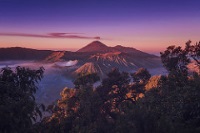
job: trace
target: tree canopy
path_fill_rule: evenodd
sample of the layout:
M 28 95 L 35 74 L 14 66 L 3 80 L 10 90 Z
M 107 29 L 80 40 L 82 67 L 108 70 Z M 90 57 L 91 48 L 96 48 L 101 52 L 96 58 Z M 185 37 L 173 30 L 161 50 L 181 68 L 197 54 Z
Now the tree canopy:
M 158 77 L 151 89 L 150 80 L 151 76 L 147 69 L 141 68 L 137 71 L 133 73 L 121 72 L 116 68 L 107 74 L 106 78 L 102 80 L 100 85 L 94 88 L 92 84 L 99 79 L 94 75 L 86 75 L 78 77 L 75 81 L 75 89 L 69 89 L 65 88 L 61 94 L 61 98 L 54 107 L 52 116 L 45 118 L 42 124 L 41 131 L 46 132 L 94 132 L 98 133 L 115 132 L 124 133 L 122 132 L 150 133 L 171 133 L 178 132 L 176 133 L 199 132 L 200 130 L 200 115 L 199 111 L 200 99 L 200 77 L 198 73 L 190 74 L 189 75 L 187 66 L 191 61 L 195 61 L 198 66 L 199 64 L 199 43 L 194 45 L 189 41 L 184 49 L 180 47 L 170 46 L 161 54 L 161 59 L 164 67 L 168 70 L 169 74 Z M 146 89 L 146 85 L 148 85 L 148 89 Z
M 3 68 L 0 73 L 0 132 L 5 133 L 17 133 L 28 132 L 32 132 L 32 128 L 34 123 L 37 119 L 42 117 L 41 109 L 44 109 L 44 107 L 41 103 L 40 105 L 36 104 L 34 93 L 35 95 L 37 88 L 38 90 L 36 83 L 42 79 L 43 75 L 43 68 L 41 68 L 37 70 L 32 70 L 28 68 L 21 67 L 17 67 L 15 68 L 17 69 L 13 70 L 12 69 L 7 67 L 8 68 Z
M 165 51 L 161 53 L 161 58 L 163 65 L 168 70 L 168 75 L 156 76 L 151 77 L 151 75 L 148 70 L 144 68 L 140 68 L 136 71 L 132 73 L 122 72 L 115 68 L 107 74 L 107 77 L 101 80 L 97 87 L 93 85 L 100 80 L 97 74 L 89 74 L 79 75 L 74 81 L 75 88 L 65 88 L 61 91 L 60 96 L 56 103 L 49 106 L 46 111 L 49 111 L 50 115 L 43 118 L 41 122 L 33 124 L 37 117 L 41 115 L 40 109 L 41 105 L 36 104 L 34 94 L 37 89 L 36 83 L 42 78 L 43 73 L 43 69 L 35 70 L 31 70 L 27 68 L 17 67 L 15 71 L 8 68 L 2 69 L 0 76 L 0 88 L 1 93 L 0 106 L 0 124 L 1 122 L 0 129 L 2 133 L 15 132 L 30 132 L 53 133 L 72 133 L 76 132 L 83 133 L 117 133 L 133 133 L 131 132 L 140 133 L 200 133 L 200 73 L 197 72 L 189 73 L 187 65 L 192 62 L 195 62 L 200 69 L 199 56 L 200 58 L 200 43 L 196 43 L 195 45 L 191 45 L 191 41 L 187 41 L 185 48 L 173 46 L 169 46 Z

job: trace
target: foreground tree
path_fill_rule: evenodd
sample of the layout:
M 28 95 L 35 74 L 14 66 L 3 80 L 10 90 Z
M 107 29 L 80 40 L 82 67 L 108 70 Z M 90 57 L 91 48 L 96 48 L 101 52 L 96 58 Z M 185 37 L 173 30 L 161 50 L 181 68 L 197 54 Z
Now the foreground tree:
M 186 44 L 185 50 L 188 54 L 189 58 L 190 57 L 195 61 L 196 65 L 200 67 L 200 42 L 197 43 L 193 45 L 191 45 L 191 41 L 188 41 Z
M 197 43 L 193 45 L 191 45 L 191 41 L 186 42 L 184 49 L 179 46 L 177 47 L 173 45 L 168 47 L 165 51 L 160 53 L 161 55 L 161 59 L 164 67 L 170 72 L 169 74 L 173 73 L 185 75 L 187 76 L 188 72 L 187 69 L 188 71 L 187 65 L 192 62 L 195 62 L 195 64 L 198 68 L 200 72 L 200 42 Z
M 98 94 L 94 91 L 93 84 L 99 80 L 99 77 L 95 74 L 86 74 L 84 75 L 79 75 L 75 81 L 74 80 L 75 88 L 75 89 L 64 88 L 60 95 L 61 95 L 61 99 L 59 99 L 55 105 L 51 105 L 50 104 L 49 109 L 52 113 L 53 114 L 49 117 L 44 118 L 42 122 L 39 127 L 41 131 L 42 132 L 46 133 L 50 133 L 77 132 L 94 132 L 97 130 L 97 126 L 96 122 L 98 118 L 102 118 L 99 115 L 99 110 L 101 102 L 101 101 L 98 96 Z
M 187 51 L 189 58 L 193 60 L 195 64 L 198 69 L 198 74 L 200 74 L 200 42 L 197 43 L 193 45 L 191 45 L 191 41 L 188 41 L 186 44 L 185 51 Z
M 41 105 L 36 104 L 34 95 L 36 92 L 37 88 L 36 83 L 41 80 L 42 76 L 43 78 L 43 73 L 44 69 L 42 68 L 41 68 L 37 70 L 32 70 L 28 68 L 21 67 L 17 67 L 14 71 L 10 68 L 4 68 L 1 70 L 0 77 L 0 128 L 0 132 L 5 133 L 15 133 L 30 132 L 34 132 L 32 129 L 33 124 L 37 119 L 42 117 L 42 114 L 40 109 L 44 109 L 44 107 L 41 103 Z
M 169 74 L 166 76 L 164 76 L 160 79 L 159 84 L 156 88 L 146 92 L 144 98 L 141 99 L 137 105 L 139 109 L 139 115 L 142 125 L 139 129 L 141 130 L 138 132 L 147 132 L 160 133 L 158 132 L 167 133 L 175 133 L 173 132 L 181 133 L 185 133 L 189 132 L 198 133 L 200 128 L 199 121 L 200 123 L 200 119 L 199 107 L 200 101 L 199 97 L 200 93 L 199 83 L 200 79 L 199 75 L 196 72 L 192 75 L 188 74 L 188 70 L 187 66 L 191 61 L 195 61 L 198 57 L 196 54 L 192 55 L 196 58 L 194 60 L 191 53 L 198 53 L 198 50 L 194 50 L 195 46 L 197 49 L 197 45 L 193 46 L 189 44 L 192 42 L 187 42 L 184 50 L 180 47 L 171 46 L 166 49 L 162 54 L 161 52 L 161 57 L 164 67 L 168 70 Z M 196 62 L 198 63 L 198 59 Z

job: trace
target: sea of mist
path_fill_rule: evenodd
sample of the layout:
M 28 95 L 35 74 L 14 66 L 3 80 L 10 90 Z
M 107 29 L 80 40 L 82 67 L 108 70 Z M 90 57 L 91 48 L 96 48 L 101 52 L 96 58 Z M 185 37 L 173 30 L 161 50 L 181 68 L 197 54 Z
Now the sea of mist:
M 72 66 L 76 62 L 72 62 L 73 61 L 68 62 L 47 63 L 44 63 L 32 61 L 0 61 L 0 69 L 4 68 L 5 67 L 9 67 L 14 70 L 16 66 L 27 67 L 28 67 L 32 69 L 39 69 L 40 67 L 44 67 L 45 71 L 44 72 L 44 76 L 41 81 L 37 84 L 38 88 L 38 89 L 35 96 L 36 96 L 36 101 L 43 104 L 48 105 L 54 102 L 59 98 L 60 98 L 60 92 L 61 92 L 63 88 L 67 87 L 69 88 L 73 88 L 74 86 L 72 80 L 69 78 L 68 77 L 65 72 L 65 71 L 66 70 L 59 67 L 55 67 L 60 65 L 61 67 L 65 65 L 70 66 L 70 63 L 71 62 Z
M 18 66 L 24 67 L 28 67 L 32 69 L 39 69 L 40 67 L 44 67 L 45 71 L 44 72 L 44 76 L 41 81 L 37 84 L 38 88 L 38 89 L 35 96 L 36 96 L 36 101 L 40 103 L 47 105 L 51 104 L 60 98 L 60 93 L 65 87 L 69 88 L 73 88 L 74 87 L 72 79 L 70 78 L 66 71 L 67 71 L 67 69 L 73 68 L 74 64 L 75 66 L 77 62 L 77 60 L 73 60 L 75 61 L 57 62 L 53 63 L 49 63 L 30 61 L 0 61 L 0 69 L 5 67 L 9 67 L 13 69 Z M 167 73 L 165 69 L 162 66 L 161 68 L 149 69 L 149 72 L 152 74 L 150 75 L 155 75 L 166 74 Z

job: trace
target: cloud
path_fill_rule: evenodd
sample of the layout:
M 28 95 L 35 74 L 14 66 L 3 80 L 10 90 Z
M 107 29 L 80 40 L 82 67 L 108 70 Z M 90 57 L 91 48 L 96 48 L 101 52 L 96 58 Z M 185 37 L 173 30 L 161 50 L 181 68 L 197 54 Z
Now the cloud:
M 14 36 L 25 37 L 29 37 L 44 38 L 64 38 L 62 39 L 66 38 L 79 39 L 102 39 L 98 36 L 94 37 L 87 36 L 85 36 L 79 35 L 82 33 L 52 33 L 41 35 L 43 34 L 35 34 L 19 33 L 0 33 L 0 36 Z

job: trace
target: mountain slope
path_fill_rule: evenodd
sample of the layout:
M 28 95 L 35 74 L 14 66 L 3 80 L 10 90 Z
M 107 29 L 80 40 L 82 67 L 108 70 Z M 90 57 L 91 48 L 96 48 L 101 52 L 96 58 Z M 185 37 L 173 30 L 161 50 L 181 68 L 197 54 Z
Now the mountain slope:
M 81 74 L 79 73 L 83 74 L 88 73 L 86 74 L 91 73 L 89 74 L 93 73 L 96 73 L 102 75 L 103 73 L 101 69 L 97 64 L 91 62 L 87 62 L 89 63 L 86 63 L 80 67 L 75 71 L 75 74 Z
M 102 43 L 103 42 L 97 41 L 95 41 L 78 50 L 77 52 L 86 53 L 101 53 L 116 52 L 120 52 L 132 54 L 132 55 L 137 56 L 147 57 L 150 56 L 155 57 L 155 55 L 152 55 L 141 51 L 134 48 L 121 46 L 122 45 L 118 45 L 114 47 L 109 47 Z
M 98 63 L 99 65 L 103 65 L 107 67 L 117 67 L 122 69 L 123 70 L 133 69 L 137 69 L 141 67 L 151 68 L 154 67 L 159 66 L 160 62 L 159 58 L 157 57 L 138 57 L 128 53 L 118 52 L 111 52 L 109 53 L 101 54 L 97 54 L 92 56 L 88 59 L 89 61 Z
M 62 61 L 62 57 L 66 54 L 65 53 L 64 51 L 57 51 L 52 53 L 43 60 L 46 62 L 55 62 Z
M 121 71 L 134 71 L 142 67 L 149 69 L 153 69 L 161 67 L 161 61 L 159 57 L 141 51 L 134 48 L 129 47 L 125 47 L 118 45 L 114 47 L 109 47 L 102 43 L 98 41 L 94 41 L 76 52 L 64 51 L 37 50 L 33 49 L 19 48 L 20 47 L 10 48 L 0 48 L 0 60 L 32 60 L 41 61 L 44 63 L 54 63 L 59 65 L 62 69 L 66 70 L 66 71 L 68 75 L 72 74 L 85 73 L 97 73 L 102 76 L 103 76 L 107 73 L 113 68 L 117 68 Z M 67 67 L 69 63 L 69 61 L 77 61 L 71 67 Z
M 122 45 L 118 45 L 114 47 L 111 48 L 115 51 L 120 51 L 118 52 L 128 53 L 132 55 L 137 56 L 150 57 L 150 56 L 153 57 L 157 57 L 154 55 L 152 55 L 141 51 L 134 48 L 121 46 Z
M 151 57 L 140 57 L 142 56 L 137 57 L 133 55 L 128 53 L 118 52 L 111 52 L 107 53 L 99 53 L 91 55 L 86 61 L 85 59 L 85 64 L 81 65 L 80 66 L 75 72 L 76 74 L 81 73 L 90 73 L 92 72 L 97 73 L 101 76 L 105 76 L 106 74 L 107 73 L 113 69 L 111 68 L 117 68 L 121 71 L 134 71 L 142 67 L 152 69 L 150 68 L 154 68 L 161 67 L 161 62 L 159 58 L 155 56 L 156 57 L 149 56 Z
M 109 47 L 99 41 L 94 41 L 92 42 L 86 46 L 78 50 L 77 52 L 108 52 L 109 48 Z
M 25 48 L 17 47 L 13 47 L 11 48 L 0 48 L 0 60 L 41 60 L 45 58 L 53 52 L 54 51 L 46 50 L 40 50 Z

